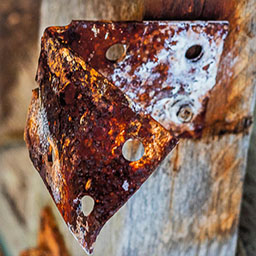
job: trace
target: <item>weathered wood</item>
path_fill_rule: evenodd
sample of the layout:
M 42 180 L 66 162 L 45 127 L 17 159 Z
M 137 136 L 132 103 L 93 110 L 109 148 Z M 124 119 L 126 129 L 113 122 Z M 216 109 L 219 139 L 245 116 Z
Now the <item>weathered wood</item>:
M 216 136 L 210 139 L 206 138 L 199 141 L 183 141 L 179 146 L 178 150 L 166 159 L 158 169 L 121 211 L 109 222 L 100 236 L 94 253 L 99 256 L 103 250 L 102 246 L 104 241 L 105 249 L 109 250 L 107 255 L 235 255 L 236 230 L 239 213 L 239 206 L 241 195 L 243 171 L 247 149 L 248 137 L 231 135 L 220 137 Z M 117 244 L 110 242 L 118 238 Z M 192 169 L 192 164 L 197 167 Z
M 145 19 L 169 19 L 186 20 L 184 19 L 192 20 L 196 19 L 209 20 L 228 19 L 229 15 L 237 11 L 235 7 L 237 3 L 232 0 L 225 1 L 219 0 L 211 1 L 213 0 L 185 0 L 187 1 L 179 0 L 174 1 L 172 0 L 162 0 L 157 2 L 153 0 L 145 0 Z
M 207 108 L 204 137 L 199 140 L 183 140 L 176 151 L 169 155 L 159 168 L 128 203 L 109 222 L 103 230 L 96 245 L 95 255 L 185 255 L 235 255 L 237 231 L 244 173 L 249 139 L 248 127 L 250 126 L 255 94 L 252 72 L 255 68 L 255 59 L 254 48 L 255 36 L 251 34 L 252 18 L 255 14 L 255 0 L 239 1 L 234 0 L 230 1 L 160 1 L 156 3 L 150 0 L 145 2 L 144 9 L 146 18 L 177 19 L 228 19 L 230 23 L 230 34 L 227 40 L 219 72 L 217 85 L 213 92 Z M 142 14 L 140 1 L 121 2 L 117 1 L 90 1 L 80 2 L 63 10 L 60 6 L 65 6 L 64 2 L 54 3 L 43 1 L 41 31 L 45 25 L 55 25 L 68 23 L 71 18 L 76 19 L 79 13 L 79 18 L 88 19 L 139 19 L 138 12 Z M 51 14 L 51 5 L 55 5 L 62 10 Z M 135 13 L 129 12 L 130 5 L 135 6 Z M 122 13 L 118 10 L 128 9 Z
M 57 2 L 48 0 L 43 0 L 42 3 L 41 14 L 40 35 L 42 35 L 44 30 L 47 26 L 53 26 L 69 24 L 71 20 L 81 19 L 92 20 L 142 20 L 143 16 L 144 9 L 143 0 L 130 0 L 128 1 L 110 0 L 103 1 L 99 0 L 89 0 L 85 1 L 81 0 L 76 0 L 72 1 L 66 0 L 62 0 Z
M 256 123 L 254 122 L 253 132 L 251 137 L 251 141 L 249 150 L 245 181 L 244 182 L 244 189 L 242 205 L 240 221 L 239 230 L 239 238 L 238 249 L 242 248 L 246 253 L 236 256 L 254 256 L 256 251 L 256 224 L 255 220 L 256 204 L 255 187 L 256 189 L 256 160 L 255 156 L 256 148 Z M 256 111 L 254 114 L 254 120 L 256 117 Z
M 40 1 L 29 0 L 25 1 L 7 0 L 9 1 L 1 1 L 0 6 L 0 15 L 1 19 L 0 30 L 1 35 L 0 50 L 0 135 L 0 145 L 1 145 L 12 140 L 23 139 L 24 121 L 26 117 L 27 108 L 30 98 L 30 92 L 36 85 L 34 80 L 36 69 L 39 45 L 38 44 L 38 31 L 39 21 L 38 17 L 40 12 Z

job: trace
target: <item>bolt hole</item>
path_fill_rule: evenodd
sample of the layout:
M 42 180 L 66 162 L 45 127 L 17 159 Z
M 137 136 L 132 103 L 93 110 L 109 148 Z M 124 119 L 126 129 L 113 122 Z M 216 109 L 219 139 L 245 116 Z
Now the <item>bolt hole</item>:
M 184 123 L 186 123 L 190 122 L 193 116 L 193 112 L 191 108 L 188 106 L 182 106 L 177 113 L 177 116 L 179 120 L 180 121 Z
M 94 200 L 91 196 L 87 195 L 86 195 L 81 199 L 82 209 L 83 213 L 86 217 L 90 215 L 94 208 L 95 201 Z
M 144 152 L 144 147 L 141 141 L 137 139 L 128 139 L 123 145 L 122 149 L 122 153 L 124 158 L 129 161 L 138 161 L 143 156 Z
M 203 53 L 203 49 L 201 45 L 195 45 L 191 46 L 191 47 L 187 49 L 185 56 L 187 59 L 193 61 L 191 62 L 195 62 L 197 61 L 202 57 Z
M 126 46 L 120 43 L 116 43 L 116 44 L 110 46 L 106 52 L 106 55 L 105 55 L 108 60 L 114 62 L 121 60 L 124 56 L 126 52 Z

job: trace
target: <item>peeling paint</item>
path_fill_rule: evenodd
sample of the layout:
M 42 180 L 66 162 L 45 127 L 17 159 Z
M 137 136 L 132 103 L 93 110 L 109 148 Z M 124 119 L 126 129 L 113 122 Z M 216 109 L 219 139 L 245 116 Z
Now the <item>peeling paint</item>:
M 180 22 L 170 21 L 145 21 L 140 23 L 110 22 L 94 22 L 74 21 L 58 36 L 71 48 L 124 92 L 132 101 L 132 107 L 134 111 L 150 114 L 157 121 L 163 125 L 166 129 L 171 130 L 177 134 L 185 133 L 193 136 L 201 131 L 203 124 L 201 115 L 205 110 L 205 103 L 211 90 L 215 86 L 218 66 L 224 43 L 228 30 L 228 23 L 223 21 L 184 21 Z M 120 61 L 112 63 L 105 59 L 105 53 L 108 48 L 115 43 L 121 43 L 127 46 L 126 56 Z M 193 118 L 190 123 L 184 124 L 177 117 L 177 112 L 183 104 L 189 104 L 194 112 Z M 186 51 L 193 45 L 202 45 L 202 57 L 195 61 L 186 58 Z M 80 40 L 71 42 L 70 33 L 75 34 Z M 97 31 L 97 38 L 90 30 Z M 86 23 L 86 27 L 82 24 Z

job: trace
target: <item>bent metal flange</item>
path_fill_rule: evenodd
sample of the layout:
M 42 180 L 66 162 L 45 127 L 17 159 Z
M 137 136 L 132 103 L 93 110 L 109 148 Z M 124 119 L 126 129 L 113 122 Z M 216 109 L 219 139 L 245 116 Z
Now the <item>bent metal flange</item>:
M 106 222 L 138 189 L 164 158 L 177 144 L 179 136 L 199 136 L 203 126 L 203 115 L 209 92 L 214 86 L 219 62 L 228 28 L 228 22 L 172 22 L 168 21 L 122 22 L 101 22 L 73 21 L 70 25 L 63 27 L 49 27 L 45 32 L 42 41 L 37 77 L 39 88 L 33 91 L 32 101 L 29 110 L 25 134 L 25 138 L 33 164 L 39 172 L 65 221 L 83 248 L 90 254 L 93 250 L 93 245 L 101 229 Z M 123 144 L 128 140 L 137 140 L 143 143 L 144 153 L 139 160 L 129 161 L 122 153 Z M 82 210 L 81 199 L 87 195 L 94 199 L 94 209 L 86 216 Z M 109 49 L 118 44 L 123 50 L 122 54 L 116 57 L 108 53 Z

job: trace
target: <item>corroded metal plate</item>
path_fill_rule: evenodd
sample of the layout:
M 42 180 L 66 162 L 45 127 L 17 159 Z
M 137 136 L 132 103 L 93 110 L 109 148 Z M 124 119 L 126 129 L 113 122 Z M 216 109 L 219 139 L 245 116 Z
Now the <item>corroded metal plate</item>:
M 129 106 L 129 100 L 122 92 L 99 73 L 84 62 L 80 57 L 64 46 L 46 30 L 42 42 L 42 46 L 37 77 L 39 88 L 33 91 L 32 101 L 30 106 L 25 134 L 25 139 L 34 165 L 39 172 L 65 221 L 72 232 L 86 251 L 91 253 L 97 236 L 104 224 L 136 191 L 149 176 L 165 156 L 173 149 L 177 142 L 176 138 L 147 114 L 135 113 Z M 127 139 L 137 139 L 143 143 L 144 149 L 144 154 L 139 160 L 131 162 L 126 160 L 122 154 L 122 147 Z M 81 199 L 86 195 L 92 196 L 95 204 L 92 211 L 88 216 L 84 215 L 81 206 Z
M 215 84 L 219 60 L 223 49 L 223 44 L 228 32 L 228 21 L 197 21 L 193 22 L 187 21 L 178 22 L 168 21 L 146 21 L 138 23 L 122 22 L 101 22 L 73 21 L 68 27 L 51 27 L 51 33 L 78 54 L 93 67 L 109 79 L 114 85 L 119 87 L 133 101 L 133 108 L 136 112 L 141 110 L 149 114 L 167 129 L 173 131 L 176 135 L 197 136 L 202 131 L 205 107 L 210 91 Z M 106 58 L 106 52 L 109 47 L 118 43 L 123 44 L 126 51 L 122 59 L 114 63 Z M 180 119 L 177 113 L 186 106 L 190 108 L 192 116 L 189 122 Z M 187 51 L 194 47 L 202 47 L 199 53 Z

